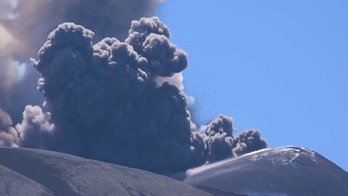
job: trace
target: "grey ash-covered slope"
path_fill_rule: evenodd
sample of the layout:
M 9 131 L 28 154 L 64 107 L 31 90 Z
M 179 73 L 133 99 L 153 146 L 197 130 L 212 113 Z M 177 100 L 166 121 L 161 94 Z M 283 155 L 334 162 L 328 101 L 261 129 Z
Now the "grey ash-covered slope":
M 33 149 L 13 148 L 0 147 L 0 195 L 29 195 L 33 196 L 40 195 L 116 195 L 124 196 L 137 195 L 169 195 L 193 196 L 200 195 L 211 195 L 187 184 L 159 175 L 144 171 L 87 159 L 60 153 Z
M 159 175 L 144 171 L 82 158 L 65 154 L 41 150 L 0 147 L 0 195 L 29 195 L 33 196 L 40 195 L 131 195 L 182 195 L 202 196 L 211 194 L 220 196 L 241 195 L 297 195 L 316 196 L 325 195 L 344 196 L 348 195 L 348 173 L 316 152 L 308 149 L 296 147 L 286 147 L 262 150 L 234 158 L 189 170 L 184 183 Z M 196 189 L 188 184 L 202 188 L 202 190 Z
M 210 189 L 224 192 L 227 196 L 230 191 L 231 192 L 248 195 L 285 195 L 290 196 L 294 195 L 299 196 L 326 196 L 330 195 L 335 196 L 348 196 L 348 173 L 321 155 L 309 149 L 297 147 L 281 147 L 273 149 L 266 149 L 247 154 L 240 157 L 234 158 L 193 169 L 188 171 L 188 175 L 184 181 L 189 184 L 199 187 L 205 187 Z
M 46 189 L 46 188 L 32 180 L 13 171 L 7 168 L 0 165 L 0 195 L 51 195 L 50 191 Z

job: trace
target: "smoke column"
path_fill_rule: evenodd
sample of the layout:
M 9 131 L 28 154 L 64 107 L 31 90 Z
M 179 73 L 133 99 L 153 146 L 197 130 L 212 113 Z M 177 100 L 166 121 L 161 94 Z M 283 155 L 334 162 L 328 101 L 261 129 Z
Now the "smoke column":
M 24 1 L 7 1 L 6 11 L 1 16 L 1 32 L 6 38 L 0 52 L 1 70 L 1 80 L 6 81 L 0 88 L 3 96 L 0 106 L 6 109 L 19 123 L 14 126 L 10 115 L 0 110 L 0 145 L 46 149 L 68 153 L 84 157 L 142 169 L 167 175 L 183 171 L 193 167 L 246 153 L 268 146 L 257 130 L 248 130 L 234 137 L 234 124 L 231 118 L 221 115 L 208 124 L 205 130 L 199 132 L 191 117 L 188 105 L 188 96 L 183 92 L 182 72 L 188 65 L 187 54 L 170 42 L 170 30 L 157 17 L 143 18 L 129 22 L 135 17 L 151 13 L 159 1 L 97 1 L 82 1 L 78 0 L 66 1 L 22 0 Z M 44 107 L 35 106 L 40 99 L 20 100 L 26 106 L 21 120 L 16 113 L 21 104 L 11 107 L 10 101 L 16 95 L 35 92 L 34 88 L 25 88 L 38 75 L 37 88 L 44 98 Z M 25 61 L 27 55 L 33 53 L 43 44 L 32 64 L 37 72 L 27 69 L 22 80 L 25 84 L 18 81 L 18 65 Z M 62 21 L 72 21 L 77 23 L 66 22 L 59 25 Z M 99 10 L 103 10 L 102 14 L 97 14 Z M 16 77 L 9 77 L 12 72 Z
M 19 122 L 24 106 L 30 104 L 42 104 L 43 99 L 38 92 L 32 91 L 37 85 L 38 74 L 30 65 L 29 58 L 36 55 L 36 51 L 44 43 L 45 37 L 61 23 L 68 21 L 80 24 L 94 31 L 101 38 L 108 36 L 123 38 L 127 35 L 130 22 L 143 16 L 151 16 L 154 12 L 157 5 L 164 0 L 105 0 L 101 1 L 97 0 L 1 0 L 0 3 L 0 100 L 0 107 L 7 111 L 12 117 L 15 122 Z
M 106 38 L 93 45 L 92 41 L 95 34 L 91 31 L 73 23 L 65 23 L 61 25 L 49 35 L 48 40 L 40 50 L 38 61 L 34 61 L 34 66 L 42 75 L 39 81 L 39 89 L 46 98 L 46 105 L 52 114 L 51 118 L 56 127 L 55 131 L 48 139 L 47 146 L 38 142 L 29 141 L 24 138 L 32 138 L 24 128 L 20 132 L 23 137 L 23 143 L 39 145 L 29 147 L 38 147 L 70 153 L 86 157 L 148 170 L 160 173 L 170 173 L 187 169 L 190 165 L 191 154 L 195 152 L 191 140 L 191 131 L 193 126 L 189 113 L 186 109 L 186 99 L 184 93 L 174 86 L 164 82 L 159 88 L 154 81 L 158 76 L 169 77 L 184 70 L 188 64 L 186 53 L 169 41 L 169 29 L 156 18 L 143 18 L 133 22 L 126 41 L 122 42 L 115 38 Z M 48 131 L 39 131 L 44 133 Z

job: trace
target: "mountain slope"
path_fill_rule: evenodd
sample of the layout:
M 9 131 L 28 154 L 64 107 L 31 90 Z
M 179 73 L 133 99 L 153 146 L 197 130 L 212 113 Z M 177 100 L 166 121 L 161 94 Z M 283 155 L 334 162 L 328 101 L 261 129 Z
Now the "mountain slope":
M 47 151 L 31 149 L 0 147 L 0 173 L 1 177 L 0 184 L 0 195 L 29 195 L 33 196 L 38 195 L 116 195 L 124 196 L 135 195 L 163 195 L 164 192 L 167 195 L 183 195 L 187 196 L 206 195 L 211 195 L 189 185 L 163 176 L 140 170 L 81 158 L 65 154 Z
M 41 185 L 32 180 L 21 175 L 5 167 L 1 166 L 0 167 L 0 195 L 51 195 L 51 192 Z
M 321 155 L 311 150 L 297 147 L 281 147 L 273 149 L 266 149 L 244 155 L 240 157 L 230 159 L 193 169 L 188 171 L 188 175 L 184 181 L 189 184 L 200 187 L 205 187 L 226 192 L 232 192 L 240 194 L 253 195 L 285 195 L 308 196 L 313 195 L 318 196 L 323 195 L 348 196 L 348 173 Z

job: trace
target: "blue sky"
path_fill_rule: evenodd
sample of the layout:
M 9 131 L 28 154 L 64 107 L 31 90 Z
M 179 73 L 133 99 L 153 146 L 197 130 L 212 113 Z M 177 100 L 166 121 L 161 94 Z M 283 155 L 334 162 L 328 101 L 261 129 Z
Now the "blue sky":
M 261 130 L 263 136 L 268 142 L 270 147 L 289 145 L 308 147 L 320 153 L 344 169 L 348 171 L 348 96 L 348 1 L 340 0 L 323 1 L 317 0 L 295 1 L 259 0 L 236 1 L 226 0 L 203 1 L 168 0 L 159 7 L 157 14 L 169 27 L 172 33 L 172 41 L 180 48 L 184 49 L 189 55 L 189 67 L 184 72 L 184 83 L 186 93 L 195 97 L 196 101 L 194 116 L 196 122 L 203 124 L 208 122 L 220 114 L 225 114 L 233 117 L 238 132 L 248 128 L 255 128 Z

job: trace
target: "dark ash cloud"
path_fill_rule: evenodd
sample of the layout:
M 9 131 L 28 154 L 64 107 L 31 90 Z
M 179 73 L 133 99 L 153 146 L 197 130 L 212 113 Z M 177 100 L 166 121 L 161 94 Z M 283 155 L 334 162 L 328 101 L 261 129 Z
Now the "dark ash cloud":
M 97 33 L 100 39 L 106 36 L 114 36 L 124 38 L 128 35 L 129 26 L 132 20 L 145 16 L 152 16 L 158 4 L 164 0 L 105 0 L 103 1 L 95 0 L 1 0 L 0 2 L 0 103 L 0 107 L 7 111 L 15 122 L 19 122 L 24 107 L 29 104 L 40 105 L 43 100 L 39 93 L 32 92 L 32 89 L 36 87 L 38 75 L 36 71 L 30 66 L 29 58 L 35 55 L 36 51 L 44 42 L 44 38 L 54 29 L 60 24 L 67 21 L 81 24 Z
M 267 144 L 265 140 L 261 137 L 261 133 L 257 130 L 252 129 L 243 131 L 237 136 L 234 135 L 235 131 L 233 119 L 224 115 L 220 115 L 210 122 L 205 128 L 203 133 L 196 133 L 196 140 L 193 141 L 199 147 L 200 151 L 194 155 L 194 163 L 200 163 L 193 165 L 197 165 L 211 163 L 222 160 L 228 158 L 242 155 L 251 152 L 265 148 L 267 148 Z
M 236 146 L 233 150 L 236 155 L 241 155 L 247 153 L 265 148 L 267 148 L 267 144 L 265 140 L 262 137 L 261 139 L 261 135 L 259 131 L 250 129 L 251 130 L 246 130 L 241 133 L 236 139 Z
M 0 48 L 0 54 L 3 72 L 2 79 L 10 73 L 15 73 L 0 88 L 1 95 L 0 100 L 4 107 L 19 123 L 14 127 L 9 115 L 4 112 L 0 113 L 0 145 L 47 149 L 142 169 L 163 174 L 171 174 L 204 164 L 243 154 L 265 146 L 257 131 L 235 137 L 232 119 L 222 115 L 208 124 L 204 133 L 198 132 L 188 109 L 188 97 L 183 91 L 182 72 L 188 65 L 187 54 L 170 42 L 170 30 L 156 17 L 139 19 L 132 22 L 128 32 L 128 26 L 131 20 L 141 15 L 149 15 L 159 1 L 150 0 L 138 1 L 106 1 L 101 4 L 96 1 L 57 1 L 23 0 L 13 5 L 11 12 L 7 12 L 0 20 L 0 32 L 7 36 L 6 47 Z M 22 83 L 18 83 L 18 67 L 9 65 L 19 64 L 26 59 L 27 55 L 33 53 L 33 48 L 38 48 L 49 31 L 65 20 L 76 22 L 85 26 L 69 22 L 60 25 L 52 31 L 39 51 L 37 59 L 32 61 L 33 67 L 41 74 L 36 86 L 45 99 L 44 107 L 27 105 L 23 113 L 23 119 L 19 120 L 18 110 L 24 103 L 37 104 L 39 98 L 19 99 L 16 105 L 9 101 L 27 94 L 28 84 L 33 85 L 33 78 L 38 77 L 36 72 L 27 70 Z M 103 14 L 96 15 L 100 9 L 104 10 Z
M 234 131 L 232 118 L 227 117 L 223 115 L 220 115 L 209 124 L 208 125 L 205 131 L 205 135 L 207 136 L 205 140 L 207 147 L 206 152 L 206 156 L 205 158 L 208 163 L 213 162 L 228 158 L 233 156 L 233 149 L 235 146 L 235 141 L 233 135 Z
M 186 95 L 175 86 L 165 83 L 159 87 L 155 83 L 155 78 L 159 76 L 171 76 L 183 70 L 187 65 L 187 56 L 183 51 L 176 48 L 169 40 L 158 28 L 150 29 L 156 25 L 165 31 L 170 32 L 156 17 L 140 19 L 139 23 L 145 26 L 140 28 L 133 22 L 130 36 L 137 34 L 142 35 L 140 39 L 132 40 L 132 45 L 113 38 L 106 38 L 93 45 L 92 40 L 94 36 L 93 32 L 81 26 L 70 23 L 65 23 L 61 25 L 49 35 L 47 41 L 39 52 L 39 60 L 33 61 L 34 67 L 43 75 L 39 80 L 39 89 L 45 97 L 47 106 L 51 113 L 51 119 L 56 129 L 48 139 L 52 140 L 44 148 L 66 152 L 86 157 L 130 166 L 161 173 L 171 173 L 184 170 L 191 166 L 190 161 L 193 152 L 191 138 L 194 125 L 191 121 L 190 113 L 186 110 Z M 23 143 L 36 144 L 28 138 L 23 138 Z M 159 52 L 164 55 L 155 56 L 152 52 Z M 133 45 L 141 48 L 134 49 Z M 26 133 L 25 127 L 21 132 Z

